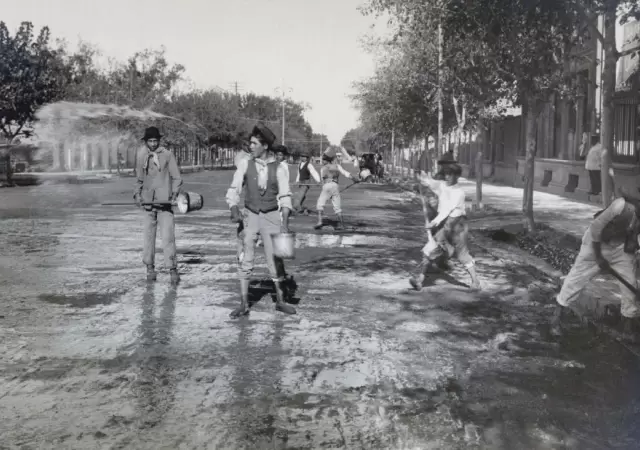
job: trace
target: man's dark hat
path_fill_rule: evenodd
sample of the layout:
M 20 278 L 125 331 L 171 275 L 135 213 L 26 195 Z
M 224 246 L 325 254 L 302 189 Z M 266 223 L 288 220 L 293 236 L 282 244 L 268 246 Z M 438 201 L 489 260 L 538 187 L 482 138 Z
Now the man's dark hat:
M 144 136 L 141 140 L 146 141 L 150 139 L 160 139 L 162 136 L 159 131 L 158 128 L 154 127 L 148 127 L 145 131 Z
M 274 153 L 278 153 L 280 152 L 286 155 L 289 155 L 289 151 L 287 147 L 283 145 L 280 144 L 273 147 L 273 151 Z
M 442 167 L 441 172 L 444 174 L 451 174 L 459 177 L 462 173 L 462 169 L 460 165 L 455 162 L 448 161 L 446 165 Z
M 255 125 L 251 133 L 250 138 L 255 136 L 256 137 L 261 137 L 264 141 L 266 143 L 271 147 L 274 143 L 276 141 L 276 137 L 272 131 L 262 123 L 257 123 L 259 124 Z

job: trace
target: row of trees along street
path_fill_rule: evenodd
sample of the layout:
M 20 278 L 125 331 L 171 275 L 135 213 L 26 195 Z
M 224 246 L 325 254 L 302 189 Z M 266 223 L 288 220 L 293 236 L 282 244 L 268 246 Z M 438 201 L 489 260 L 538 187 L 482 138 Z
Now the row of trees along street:
M 0 23 L 0 133 L 6 142 L 12 142 L 34 126 L 37 135 L 36 111 L 43 105 L 61 101 L 122 105 L 139 110 L 148 109 L 178 120 L 163 120 L 160 125 L 169 147 L 181 149 L 189 148 L 210 149 L 239 147 L 257 121 L 265 121 L 281 140 L 282 118 L 282 98 L 251 93 L 241 94 L 220 89 L 178 89 L 185 80 L 185 68 L 181 65 L 168 63 L 164 49 L 138 51 L 125 62 L 110 59 L 105 68 L 99 64 L 101 53 L 95 46 L 82 41 L 75 52 L 70 52 L 65 42 L 52 42 L 50 31 L 47 26 L 38 31 L 31 23 L 25 21 L 13 35 L 4 22 Z M 285 99 L 285 143 L 294 154 L 304 151 L 319 155 L 321 143 L 329 144 L 327 137 L 314 132 L 303 114 L 310 106 Z M 149 124 L 138 121 L 116 122 L 117 129 L 127 129 L 138 134 Z M 197 158 L 197 152 L 181 152 Z
M 362 10 L 363 14 L 388 16 L 392 30 L 391 37 L 370 42 L 378 58 L 377 71 L 370 78 L 357 84 L 354 99 L 361 112 L 361 130 L 351 130 L 351 135 L 369 135 L 389 146 L 392 135 L 396 142 L 408 142 L 434 135 L 437 156 L 442 154 L 444 132 L 455 131 L 454 154 L 457 158 L 463 131 L 473 130 L 484 136 L 484 122 L 502 113 L 505 104 L 522 107 L 525 124 L 525 186 L 522 206 L 528 231 L 535 230 L 532 202 L 536 151 L 536 131 L 542 105 L 554 94 L 569 98 L 576 96 L 576 81 L 570 69 L 580 55 L 575 50 L 588 36 L 594 36 L 601 43 L 604 52 L 602 113 L 600 127 L 603 147 L 613 149 L 613 103 L 617 60 L 623 55 L 616 50 L 615 24 L 618 19 L 622 23 L 640 15 L 640 7 L 635 0 L 370 0 Z M 603 182 L 603 200 L 606 207 L 610 201 L 609 183 Z M 607 179 L 610 160 L 608 155 L 602 165 L 603 181 Z M 604 17 L 604 34 L 598 30 L 598 17 Z M 429 157 L 424 157 L 420 167 L 426 170 Z M 481 179 L 480 175 L 477 200 L 481 203 Z

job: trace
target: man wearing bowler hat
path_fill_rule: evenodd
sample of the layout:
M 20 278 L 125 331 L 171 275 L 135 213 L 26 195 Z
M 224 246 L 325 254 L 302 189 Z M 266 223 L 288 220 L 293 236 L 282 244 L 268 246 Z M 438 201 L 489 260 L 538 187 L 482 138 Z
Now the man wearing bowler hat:
M 255 247 L 258 233 L 262 236 L 267 265 L 276 289 L 276 310 L 288 314 L 295 314 L 297 310 L 284 302 L 283 284 L 285 280 L 284 261 L 275 255 L 271 235 L 281 233 L 288 233 L 289 214 L 292 208 L 288 172 L 281 163 L 277 161 L 273 153 L 273 145 L 276 138 L 272 131 L 262 124 L 257 124 L 250 135 L 251 158 L 240 160 L 229 189 L 226 196 L 226 200 L 230 208 L 232 222 L 239 223 L 244 221 L 244 254 L 240 262 L 239 274 L 240 278 L 241 305 L 230 313 L 230 317 L 235 318 L 247 315 L 249 311 L 249 282 L 254 269 Z M 245 219 L 239 210 L 240 199 L 244 187 L 246 188 L 245 199 Z
M 161 134 L 156 127 L 150 127 L 145 130 L 144 138 L 145 146 L 138 153 L 136 163 L 137 187 L 133 198 L 139 207 L 142 203 L 163 202 L 175 202 L 183 183 L 178 165 L 175 156 L 168 150 L 160 145 Z M 174 216 L 171 205 L 144 205 L 144 231 L 143 262 L 147 268 L 147 281 L 156 281 L 155 260 L 156 238 L 157 227 L 159 223 L 163 244 L 165 264 L 170 270 L 171 282 L 176 285 L 179 281 L 179 275 L 177 269 Z

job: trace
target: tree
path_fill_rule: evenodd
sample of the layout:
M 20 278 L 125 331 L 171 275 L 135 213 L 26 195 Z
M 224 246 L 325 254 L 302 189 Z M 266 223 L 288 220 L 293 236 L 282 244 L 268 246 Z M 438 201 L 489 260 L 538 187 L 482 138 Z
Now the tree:
M 479 123 L 480 132 L 484 131 L 482 121 L 488 107 L 494 105 L 502 98 L 524 107 L 524 116 L 527 123 L 525 186 L 523 198 L 523 209 L 526 227 L 532 231 L 535 226 L 532 207 L 533 189 L 533 171 L 537 145 L 535 132 L 537 121 L 543 105 L 552 93 L 568 89 L 566 64 L 577 36 L 578 24 L 577 16 L 558 0 L 479 0 L 472 2 L 465 0 L 370 0 L 368 12 L 392 12 L 397 28 L 396 38 L 408 39 L 409 54 L 426 57 L 435 53 L 432 45 L 437 27 L 442 27 L 444 38 L 442 62 L 431 63 L 429 71 L 436 74 L 436 78 L 444 89 L 448 86 L 458 124 L 458 135 L 471 114 Z M 462 98 L 465 114 L 460 104 Z
M 534 163 L 537 149 L 536 134 L 538 119 L 544 105 L 553 93 L 567 91 L 571 88 L 566 67 L 578 37 L 579 22 L 576 15 L 557 0 L 479 0 L 471 4 L 462 0 L 451 0 L 447 29 L 456 29 L 467 39 L 471 38 L 487 45 L 490 52 L 488 56 L 501 68 L 501 76 L 506 85 L 512 86 L 511 99 L 514 103 L 523 106 L 526 125 L 526 153 L 523 201 L 523 209 L 526 230 L 535 231 L 533 207 Z
M 96 66 L 95 58 L 100 55 L 100 51 L 89 43 L 81 42 L 77 51 L 67 56 L 67 64 L 71 73 L 72 82 L 68 87 L 65 98 L 74 101 L 89 101 L 107 104 L 115 103 L 139 109 L 150 108 L 168 99 L 172 93 L 177 83 L 182 79 L 185 68 L 179 64 L 170 65 L 165 56 L 165 49 L 156 50 L 148 49 L 137 52 L 124 64 L 111 60 L 111 67 L 105 70 L 101 70 Z
M 36 37 L 33 25 L 29 22 L 23 22 L 14 36 L 11 36 L 5 22 L 0 22 L 0 86 L 0 130 L 5 138 L 10 141 L 22 132 L 24 126 L 34 118 L 34 114 L 38 107 L 44 104 L 57 99 L 61 96 L 68 81 L 69 75 L 59 51 L 49 46 L 50 34 L 48 27 L 43 27 Z

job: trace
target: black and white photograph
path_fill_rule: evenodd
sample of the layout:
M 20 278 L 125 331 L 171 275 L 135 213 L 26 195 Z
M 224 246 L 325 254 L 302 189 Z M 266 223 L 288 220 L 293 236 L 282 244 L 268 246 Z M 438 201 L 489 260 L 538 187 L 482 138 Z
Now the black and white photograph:
M 634 0 L 222 0 L 148 1 L 25 0 L 0 4 L 0 450 L 640 450 L 640 2 Z

